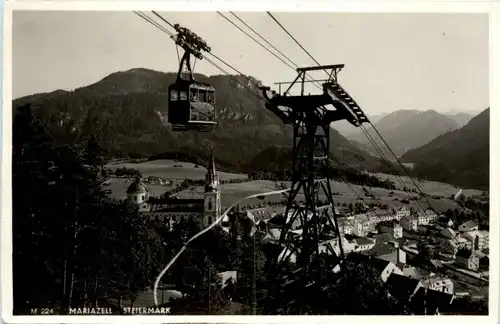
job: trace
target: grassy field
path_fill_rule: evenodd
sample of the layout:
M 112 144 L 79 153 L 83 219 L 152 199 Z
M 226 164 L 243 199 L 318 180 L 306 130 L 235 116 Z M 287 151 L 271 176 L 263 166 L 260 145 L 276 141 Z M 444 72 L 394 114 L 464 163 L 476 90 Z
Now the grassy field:
M 263 180 L 249 182 L 229 184 L 222 185 L 222 198 L 223 204 L 231 204 L 244 197 L 249 195 L 277 190 L 276 182 Z M 346 204 L 362 201 L 369 203 L 375 202 L 375 199 L 366 196 L 361 186 L 355 185 L 349 185 L 343 182 L 331 181 L 332 192 L 335 193 L 334 199 L 335 203 Z M 415 210 L 420 210 L 415 202 L 411 201 L 408 205 L 401 202 L 402 199 L 408 199 L 408 193 L 397 190 L 393 191 L 381 188 L 374 188 L 369 190 L 375 197 L 380 204 L 396 207 L 405 206 L 413 206 Z M 432 206 L 438 212 L 443 212 L 447 209 L 452 208 L 458 208 L 458 204 L 451 199 L 428 199 Z M 255 198 L 246 200 L 241 204 L 258 204 L 269 200 L 274 201 L 278 201 L 282 199 L 282 195 L 275 195 L 271 196 L 267 196 L 262 200 Z M 422 199 L 416 200 L 421 208 L 426 209 L 429 205 L 426 200 Z M 304 200 L 303 194 L 299 193 L 297 200 Z M 325 195 L 320 194 L 320 199 L 326 199 Z M 289 187 L 291 182 L 283 182 Z M 419 196 L 414 194 L 415 197 Z
M 402 198 L 409 200 L 409 194 L 400 190 L 393 191 L 381 188 L 368 189 L 376 198 L 366 197 L 362 186 L 354 185 L 350 186 L 342 182 L 331 181 L 332 192 L 335 193 L 334 199 L 336 203 L 344 204 L 355 203 L 363 200 L 367 203 L 378 202 L 383 205 L 388 205 L 392 207 L 411 206 L 416 210 L 428 208 L 430 206 L 425 199 L 417 199 L 418 205 L 413 201 L 408 204 L 401 203 Z M 193 163 L 181 162 L 170 160 L 158 160 L 139 163 L 122 163 L 107 165 L 111 169 L 122 167 L 132 168 L 140 170 L 143 176 L 159 176 L 170 179 L 184 180 L 185 178 L 200 180 L 205 178 L 206 168 L 202 166 L 195 167 Z M 222 185 L 222 205 L 230 205 L 243 198 L 250 195 L 277 190 L 277 185 L 274 181 L 261 180 L 240 183 L 229 183 Z M 418 184 L 423 192 L 436 196 L 447 197 L 439 199 L 428 199 L 433 208 L 438 212 L 443 212 L 447 209 L 460 207 L 452 200 L 447 198 L 457 193 L 459 189 L 448 184 L 430 181 L 419 181 Z M 126 198 L 126 189 L 130 184 L 130 180 L 116 179 L 111 179 L 109 187 L 112 191 L 112 198 Z M 255 198 L 246 200 L 241 204 L 259 204 L 269 201 L 279 201 L 284 198 L 280 195 L 272 195 L 261 199 Z M 158 185 L 148 185 L 152 196 L 158 196 L 166 191 L 169 187 Z M 237 178 L 247 178 L 246 174 L 236 174 L 220 172 L 221 180 L 227 180 Z M 382 174 L 375 174 L 378 178 L 389 179 L 394 182 L 399 190 L 401 186 L 398 181 L 392 175 Z M 480 190 L 464 190 L 463 192 L 466 196 L 482 194 Z M 407 177 L 400 178 L 409 188 L 414 188 L 413 182 Z M 303 194 L 299 193 L 297 200 L 304 200 Z M 283 182 L 289 187 L 291 182 Z M 324 195 L 320 194 L 321 199 L 326 199 Z M 182 193 L 178 196 L 182 199 Z M 414 198 L 419 195 L 413 194 Z
M 408 205 L 401 202 L 402 199 L 408 199 L 408 193 L 396 190 L 392 191 L 381 188 L 374 188 L 369 191 L 375 196 L 376 200 L 366 196 L 361 186 L 355 185 L 349 186 L 342 182 L 331 181 L 331 186 L 332 190 L 335 194 L 334 199 L 335 203 L 346 204 L 362 201 L 369 203 L 377 201 L 382 205 L 386 205 L 394 207 L 407 206 L 413 206 L 415 210 L 420 210 L 415 202 L 411 201 Z M 228 206 L 247 196 L 262 193 L 278 190 L 277 185 L 274 181 L 262 180 L 240 183 L 230 183 L 221 185 L 222 197 L 222 204 Z M 111 177 L 109 187 L 112 191 L 112 197 L 119 199 L 125 198 L 127 188 L 131 184 L 131 180 L 117 179 Z M 449 208 L 458 208 L 458 205 L 452 200 L 443 198 L 438 200 L 434 199 L 429 199 L 431 205 L 435 208 L 437 212 L 443 212 Z M 283 199 L 283 195 L 280 194 L 268 196 L 263 199 L 254 198 L 245 200 L 240 204 L 247 205 L 260 204 L 264 202 L 271 201 L 277 202 Z M 159 185 L 147 185 L 152 196 L 159 196 L 170 187 Z M 191 195 L 193 191 L 198 192 L 198 196 L 203 192 L 203 188 L 194 188 L 178 194 L 179 198 L 187 198 Z M 428 207 L 427 202 L 422 199 L 417 200 L 419 206 L 424 209 Z M 299 193 L 297 200 L 304 200 L 303 194 Z M 320 194 L 320 199 L 325 199 L 326 195 Z M 290 186 L 290 182 L 284 182 L 287 187 Z
M 173 179 L 183 180 L 187 178 L 194 180 L 200 180 L 205 178 L 206 171 L 206 167 L 202 166 L 195 167 L 195 164 L 184 162 L 180 162 L 172 160 L 154 160 L 156 161 L 151 161 L 139 163 L 125 163 L 111 164 L 106 167 L 112 170 L 123 167 L 136 169 L 140 171 L 144 177 L 155 176 Z M 221 180 L 227 180 L 237 178 L 247 178 L 247 174 L 237 174 L 221 172 L 220 173 Z
M 444 183 L 432 181 L 425 181 L 423 180 L 419 181 L 414 179 L 415 182 L 424 193 L 436 196 L 450 197 L 452 195 L 457 194 L 460 189 L 456 186 Z M 401 185 L 395 176 L 387 174 L 378 173 L 376 174 L 371 174 L 382 179 L 389 179 L 395 184 L 398 189 L 402 189 Z M 471 196 L 480 195 L 482 191 L 474 189 L 470 189 L 462 188 L 464 196 Z M 400 178 L 403 183 L 410 189 L 415 188 L 415 186 L 409 177 L 401 176 Z

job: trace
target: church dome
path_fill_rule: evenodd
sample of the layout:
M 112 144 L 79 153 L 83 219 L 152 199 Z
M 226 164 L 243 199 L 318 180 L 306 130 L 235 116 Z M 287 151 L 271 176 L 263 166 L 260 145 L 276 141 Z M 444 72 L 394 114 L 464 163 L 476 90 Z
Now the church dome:
M 131 184 L 127 190 L 127 194 L 143 194 L 148 192 L 148 189 L 146 185 L 138 178 Z

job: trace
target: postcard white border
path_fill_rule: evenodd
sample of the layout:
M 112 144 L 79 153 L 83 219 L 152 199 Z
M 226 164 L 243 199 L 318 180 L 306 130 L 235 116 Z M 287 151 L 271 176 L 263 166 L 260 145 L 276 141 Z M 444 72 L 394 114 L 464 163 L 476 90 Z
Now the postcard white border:
M 491 117 L 490 156 L 490 283 L 489 316 L 461 316 L 445 317 L 448 322 L 469 324 L 476 320 L 482 323 L 498 323 L 499 261 L 498 257 L 499 245 L 498 235 L 499 223 L 499 170 L 494 167 L 500 165 L 499 157 L 494 146 L 500 138 L 500 131 L 494 127 L 500 116 L 500 1 L 358 1 L 354 0 L 342 1 L 289 1 L 285 0 L 247 1 L 161 1 L 24 1 L 19 0 L 6 2 L 4 8 L 3 110 L 3 134 L 1 193 L 2 208 L 1 219 L 1 281 L 2 319 L 7 323 L 164 323 L 188 323 L 192 322 L 215 323 L 299 323 L 305 320 L 302 316 L 12 316 L 12 232 L 11 176 L 12 150 L 11 136 L 12 120 L 11 106 L 12 96 L 12 10 L 88 10 L 129 11 L 133 10 L 182 11 L 284 11 L 382 12 L 461 13 L 490 13 L 490 111 Z M 385 323 L 420 322 L 424 318 L 420 316 L 334 316 L 307 316 L 307 321 L 314 323 L 361 323 L 365 321 Z M 426 323 L 441 321 L 443 317 L 425 317 Z

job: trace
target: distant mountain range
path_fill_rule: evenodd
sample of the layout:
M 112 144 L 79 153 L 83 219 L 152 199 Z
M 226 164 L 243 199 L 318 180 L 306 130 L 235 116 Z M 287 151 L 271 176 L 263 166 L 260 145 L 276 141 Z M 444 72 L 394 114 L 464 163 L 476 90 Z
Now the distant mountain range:
M 463 127 L 457 130 L 449 132 L 438 137 L 426 144 L 418 148 L 410 150 L 401 157 L 401 161 L 409 163 L 414 163 L 414 170 L 415 174 L 420 177 L 454 184 L 468 188 L 475 188 L 485 190 L 489 190 L 489 133 L 490 125 L 489 108 L 488 108 L 472 119 Z
M 34 114 L 47 122 L 50 133 L 61 143 L 75 144 L 80 142 L 91 134 L 96 135 L 110 156 L 140 158 L 164 153 L 181 152 L 185 154 L 194 154 L 200 157 L 207 156 L 212 144 L 216 149 L 217 159 L 227 166 L 239 171 L 245 171 L 252 167 L 252 162 L 256 156 L 266 158 L 265 152 L 271 147 L 289 147 L 292 143 L 292 135 L 291 128 L 283 124 L 275 115 L 265 108 L 261 94 L 254 84 L 241 76 L 231 76 L 221 75 L 208 77 L 196 74 L 196 80 L 209 83 L 215 87 L 219 117 L 219 123 L 212 133 L 185 133 L 173 132 L 165 123 L 168 107 L 167 88 L 176 78 L 176 73 L 165 73 L 139 68 L 114 73 L 94 84 L 71 91 L 58 90 L 50 93 L 37 94 L 13 100 L 14 110 L 21 105 L 31 104 Z M 373 157 L 351 143 L 336 131 L 332 130 L 330 137 L 332 154 L 345 163 L 369 170 L 376 170 L 380 164 L 379 159 Z M 266 160 L 259 160 L 258 165 L 266 165 Z
M 446 116 L 456 121 L 459 126 L 461 127 L 467 124 L 473 117 L 479 113 L 480 112 L 473 114 L 474 113 L 459 112 L 455 112 L 453 113 L 449 113 L 443 114 Z
M 200 163 L 205 163 L 211 146 L 215 146 L 217 163 L 229 171 L 251 172 L 261 169 L 272 171 L 287 165 L 291 155 L 292 133 L 290 126 L 285 125 L 272 113 L 266 109 L 260 92 L 253 83 L 241 76 L 212 76 L 196 75 L 197 80 L 212 84 L 216 90 L 219 123 L 212 133 L 193 133 L 173 132 L 169 126 L 165 126 L 168 105 L 167 90 L 169 85 L 174 82 L 176 74 L 139 68 L 114 73 L 93 84 L 71 91 L 60 90 L 23 97 L 13 101 L 14 114 L 19 106 L 30 104 L 35 115 L 44 120 L 50 133 L 59 143 L 72 144 L 82 143 L 91 133 L 97 136 L 110 157 L 127 157 L 132 158 L 179 155 Z M 372 121 L 396 154 L 404 154 L 404 162 L 415 163 L 420 176 L 445 180 L 452 183 L 468 183 L 477 178 L 482 186 L 487 184 L 485 166 L 487 162 L 488 132 L 489 120 L 483 114 L 471 120 L 461 131 L 456 131 L 470 116 L 463 113 L 451 112 L 448 117 L 431 110 L 425 112 L 402 110 L 391 113 L 371 116 Z M 338 133 L 343 129 L 342 123 L 336 122 L 332 126 L 330 137 L 330 152 L 340 161 L 352 167 L 378 172 L 385 169 L 374 149 L 360 129 L 350 125 L 343 128 L 354 133 L 347 138 Z M 451 166 L 448 173 L 435 171 L 448 167 L 449 162 Z M 371 129 L 372 138 L 378 138 Z M 435 149 L 434 143 L 439 143 L 439 149 Z M 384 149 L 387 158 L 392 156 Z M 377 141 L 381 148 L 386 146 Z
M 340 122 L 336 122 L 331 126 L 335 129 L 341 134 L 346 137 L 350 137 L 351 136 L 359 133 L 359 129 L 353 126 L 353 125 L 346 121 L 338 121 Z M 382 114 L 377 114 L 368 116 L 369 120 L 374 123 L 378 122 L 379 120 L 388 115 L 390 114 L 388 113 L 380 113 Z
M 397 156 L 400 156 L 410 149 L 424 145 L 444 133 L 458 129 L 461 125 L 455 120 L 439 113 L 433 110 L 424 111 L 408 110 L 399 110 L 381 117 L 377 122 L 372 121 L 376 128 Z M 360 129 L 358 132 L 347 137 L 349 140 L 357 142 L 360 148 L 371 152 L 377 154 L 367 137 Z M 392 154 L 387 150 L 385 145 L 371 126 L 365 126 L 368 132 L 388 158 L 393 159 Z

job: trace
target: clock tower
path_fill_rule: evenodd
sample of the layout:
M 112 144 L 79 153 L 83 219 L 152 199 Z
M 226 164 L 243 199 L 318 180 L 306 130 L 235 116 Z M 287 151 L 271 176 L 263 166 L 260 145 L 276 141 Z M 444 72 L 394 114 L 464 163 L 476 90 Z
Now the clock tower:
M 215 165 L 212 151 L 210 155 L 210 159 L 205 179 L 204 205 L 203 218 L 202 222 L 204 227 L 211 225 L 221 214 L 220 191 L 219 176 L 215 169 Z

